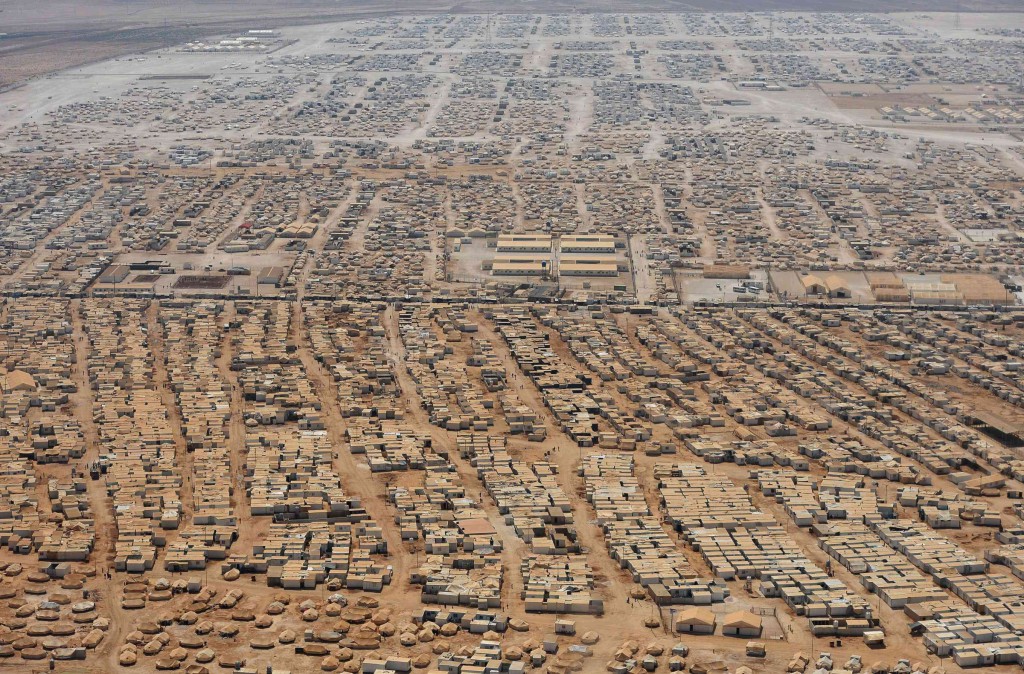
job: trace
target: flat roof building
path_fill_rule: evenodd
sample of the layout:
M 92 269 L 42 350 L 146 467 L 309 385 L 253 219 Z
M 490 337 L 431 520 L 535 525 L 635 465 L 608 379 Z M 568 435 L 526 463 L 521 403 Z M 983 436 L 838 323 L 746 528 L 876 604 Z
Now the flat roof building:
M 494 259 L 491 266 L 492 275 L 528 275 L 541 276 L 550 270 L 550 261 L 544 258 L 527 256 L 502 256 Z
M 616 276 L 619 272 L 618 264 L 612 259 L 602 256 L 569 255 L 562 257 L 559 261 L 559 274 L 563 276 Z
M 615 239 L 612 235 L 602 234 L 594 234 L 590 235 L 567 235 L 561 237 L 559 243 L 560 251 L 564 253 L 587 253 L 614 254 L 616 249 Z
M 498 236 L 497 245 L 497 252 L 519 253 L 524 252 L 549 252 L 551 249 L 551 236 L 546 234 L 541 234 L 503 234 Z

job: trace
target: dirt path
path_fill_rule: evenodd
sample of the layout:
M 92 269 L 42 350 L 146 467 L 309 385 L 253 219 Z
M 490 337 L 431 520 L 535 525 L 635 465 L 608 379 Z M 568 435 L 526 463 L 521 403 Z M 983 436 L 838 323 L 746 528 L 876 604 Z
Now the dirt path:
M 249 554 L 254 543 L 263 539 L 269 530 L 271 517 L 252 517 L 249 497 L 245 484 L 245 474 L 247 457 L 245 415 L 245 402 L 242 387 L 235 372 L 230 368 L 234 352 L 233 340 L 236 333 L 230 328 L 223 332 L 220 356 L 216 362 L 219 378 L 230 385 L 230 410 L 226 433 L 226 440 L 229 460 L 230 506 L 238 521 L 238 538 L 231 547 L 242 554 Z M 227 303 L 220 319 L 224 324 L 231 326 L 238 316 L 234 303 Z
M 663 185 L 658 182 L 651 182 L 650 187 L 652 192 L 656 216 L 661 226 L 664 233 L 670 234 L 672 230 L 672 226 L 669 219 L 668 211 L 666 206 Z
M 655 299 L 658 293 L 658 289 L 650 263 L 647 257 L 647 247 L 644 234 L 630 234 L 627 240 L 627 245 L 634 289 L 634 293 L 639 304 L 644 304 Z
M 575 195 L 577 210 L 583 230 L 585 230 L 591 226 L 592 218 L 590 213 L 587 208 L 587 195 L 586 186 L 582 183 L 574 183 L 571 187 Z
M 246 457 L 244 416 L 245 406 L 242 388 L 235 373 L 231 368 L 231 363 L 234 352 L 233 342 L 234 334 L 231 329 L 224 332 L 220 355 L 216 364 L 221 379 L 230 383 L 230 413 L 227 431 L 227 439 L 229 458 L 229 472 L 231 483 L 230 505 L 239 517 L 249 512 L 248 496 L 240 484 Z M 223 322 L 231 324 L 237 316 L 233 303 L 229 303 L 223 316 Z
M 456 439 L 454 434 L 431 424 L 418 395 L 415 395 L 415 385 L 405 366 L 407 351 L 400 334 L 395 308 L 389 308 L 385 315 L 384 325 L 388 336 L 389 355 L 393 355 L 397 362 L 394 367 L 401 391 L 403 403 L 410 418 L 415 419 L 417 429 L 429 429 L 434 446 L 443 448 L 448 454 L 449 460 L 466 490 L 466 495 L 474 499 L 479 507 L 484 510 L 502 542 L 502 564 L 504 568 L 501 596 L 502 605 L 507 611 L 518 598 L 518 594 L 523 588 L 522 577 L 518 570 L 520 561 L 530 554 L 529 546 L 519 538 L 513 528 L 504 523 L 504 517 L 490 497 L 483 482 L 467 460 L 461 458 L 456 448 Z M 457 347 L 451 359 L 465 358 L 466 342 L 451 344 Z
M 790 237 L 778 227 L 774 209 L 770 206 L 765 198 L 763 188 L 756 189 L 757 201 L 760 207 L 760 214 L 762 222 L 769 230 L 774 241 L 785 241 Z
M 382 323 L 387 335 L 388 358 L 400 392 L 400 398 L 410 420 L 418 430 L 429 433 L 436 447 L 451 452 L 455 452 L 455 442 L 453 437 L 445 431 L 432 424 L 416 393 L 416 384 L 412 379 L 405 366 L 406 350 L 401 338 L 398 320 L 398 311 L 390 305 L 383 315 Z
M 98 570 L 95 580 L 101 598 L 107 607 L 111 623 L 100 649 L 103 653 L 110 671 L 117 671 L 117 648 L 122 638 L 130 629 L 131 622 L 120 605 L 118 594 L 123 581 L 118 573 L 113 571 L 113 562 L 118 535 L 111 502 L 103 488 L 103 482 L 89 480 L 87 484 L 87 495 L 96 533 L 96 544 L 90 558 Z M 93 418 L 93 395 L 88 372 L 89 341 L 79 309 L 81 301 L 76 299 L 69 306 L 76 357 L 72 367 L 72 378 L 77 390 L 69 396 L 72 410 L 81 425 L 85 440 L 86 452 L 78 468 L 88 475 L 88 465 L 98 459 L 102 445 L 99 439 L 99 433 Z M 111 571 L 111 578 L 107 579 L 102 570 Z
M 427 132 L 437 119 L 448 100 L 450 93 L 449 78 L 442 77 L 444 84 L 442 92 L 433 91 L 430 96 L 430 106 L 421 116 L 415 126 L 394 136 L 391 140 L 397 145 L 404 147 L 409 147 L 417 140 L 427 139 Z
M 167 410 L 174 443 L 175 457 L 175 465 L 180 467 L 184 478 L 179 490 L 181 506 L 181 523 L 178 530 L 170 532 L 169 542 L 176 537 L 176 533 L 191 523 L 194 509 L 194 454 L 189 451 L 183 434 L 184 422 L 170 382 L 166 364 L 166 349 L 163 326 L 159 321 L 159 303 L 153 300 L 148 307 L 145 316 L 145 323 L 148 333 L 148 341 L 154 364 L 153 380 L 158 389 L 163 406 Z
M 385 587 L 380 597 L 395 601 L 410 590 L 407 585 L 411 563 L 409 551 L 401 539 L 397 527 L 386 525 L 394 518 L 387 505 L 386 491 L 380 491 L 384 481 L 371 479 L 370 467 L 364 462 L 358 462 L 349 450 L 345 435 L 344 417 L 337 396 L 335 383 L 311 351 L 306 335 L 302 302 L 293 302 L 292 307 L 292 330 L 297 355 L 316 394 L 326 412 L 324 419 L 328 436 L 334 449 L 334 470 L 339 476 L 346 492 L 360 499 L 361 504 L 371 519 L 382 527 L 389 553 L 389 561 L 393 567 L 393 579 L 391 584 Z M 419 601 L 418 595 L 409 595 L 410 600 Z
M 580 89 L 578 94 L 570 97 L 570 110 L 569 114 L 570 120 L 564 136 L 564 141 L 571 151 L 577 149 L 579 144 L 579 137 L 589 129 L 593 121 L 594 112 L 593 107 L 593 93 L 589 86 L 577 84 Z
M 479 326 L 477 338 L 489 341 L 509 375 L 509 385 L 529 407 L 536 411 L 548 430 L 548 439 L 542 446 L 551 452 L 550 462 L 557 466 L 559 482 L 568 497 L 575 502 L 584 492 L 583 480 L 576 471 L 584 451 L 560 431 L 560 427 L 544 403 L 540 394 L 519 368 L 509 349 L 487 320 L 477 315 L 476 320 Z M 609 557 L 604 537 L 600 530 L 591 520 L 593 513 L 588 505 L 580 504 L 574 511 L 574 522 L 581 543 L 587 551 L 586 558 L 599 581 L 598 586 L 605 603 L 605 616 L 628 615 L 632 610 L 626 600 L 628 588 L 632 587 L 632 581 Z

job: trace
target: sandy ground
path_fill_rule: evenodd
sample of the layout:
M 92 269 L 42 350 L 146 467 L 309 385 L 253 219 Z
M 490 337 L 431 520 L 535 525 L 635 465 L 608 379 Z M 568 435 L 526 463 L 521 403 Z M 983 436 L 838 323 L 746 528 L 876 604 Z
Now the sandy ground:
M 257 58 L 230 54 L 196 56 L 156 47 L 210 32 L 252 26 L 251 19 L 241 19 L 236 2 L 175 4 L 173 12 L 141 4 L 95 3 L 88 12 L 74 10 L 81 5 L 58 3 L 32 13 L 22 0 L 4 5 L 0 25 L 10 26 L 13 35 L 0 40 L 0 69 L 11 81 L 29 79 L 26 84 L 1 95 L 0 130 L 9 130 L 22 123 L 40 122 L 64 104 L 118 96 L 141 75 L 215 75 L 227 72 L 267 82 L 274 76 Z M 769 657 L 764 660 L 749 659 L 743 654 L 745 639 L 732 639 L 720 636 L 679 638 L 666 632 L 666 615 L 648 601 L 628 601 L 633 582 L 607 553 L 606 541 L 593 520 L 594 512 L 584 499 L 584 482 L 576 470 L 584 455 L 598 450 L 580 448 L 557 429 L 560 423 L 546 405 L 542 395 L 523 375 L 510 352 L 481 307 L 471 307 L 467 315 L 481 327 L 475 337 L 493 345 L 496 356 L 512 376 L 508 386 L 531 408 L 539 413 L 549 432 L 547 441 L 531 444 L 512 436 L 508 443 L 514 456 L 529 463 L 548 459 L 558 467 L 558 483 L 571 498 L 580 540 L 589 553 L 589 564 L 595 569 L 598 595 L 606 602 L 604 616 L 576 616 L 577 631 L 597 630 L 602 637 L 584 671 L 598 671 L 625 639 L 636 639 L 642 644 L 656 642 L 668 647 L 680 640 L 692 647 L 690 662 L 721 662 L 733 668 L 743 664 L 760 673 L 779 672 L 794 653 L 831 651 L 839 665 L 852 653 L 860 653 L 868 666 L 877 659 L 891 662 L 899 656 L 934 664 L 919 638 L 911 637 L 905 616 L 878 605 L 888 641 L 886 649 L 870 653 L 859 639 L 814 639 L 805 620 L 794 615 L 781 601 L 759 597 L 740 581 L 730 582 L 730 601 L 713 608 L 719 615 L 749 606 L 767 611 L 765 626 Z M 421 606 L 419 589 L 408 582 L 410 572 L 419 564 L 423 551 L 422 543 L 402 542 L 394 525 L 395 511 L 386 498 L 389 485 L 417 487 L 422 483 L 422 475 L 413 471 L 383 476 L 371 474 L 364 459 L 347 450 L 345 436 L 346 424 L 331 373 L 318 361 L 304 323 L 309 308 L 301 303 L 311 271 L 309 264 L 298 273 L 296 301 L 282 301 L 290 318 L 287 342 L 325 411 L 326 431 L 334 450 L 331 466 L 340 477 L 346 492 L 359 497 L 372 519 L 383 526 L 389 550 L 387 561 L 393 567 L 394 581 L 379 594 L 346 592 L 349 601 L 386 606 L 403 620 Z M 484 489 L 474 467 L 455 452 L 455 434 L 431 425 L 415 382 L 404 367 L 407 350 L 399 332 L 398 306 L 379 307 L 379 325 L 384 331 L 386 357 L 400 392 L 398 398 L 406 420 L 416 431 L 429 436 L 433 445 L 448 451 L 459 480 L 470 493 L 479 494 L 480 504 L 493 522 L 503 545 L 502 559 L 506 574 L 502 594 L 504 611 L 529 621 L 532 630 L 528 634 L 508 633 L 503 638 L 504 647 L 551 634 L 556 616 L 526 614 L 517 598 L 523 587 L 517 564 L 529 549 L 505 522 Z M 117 672 L 117 651 L 129 633 L 145 621 L 186 608 L 191 600 L 184 595 L 135 613 L 123 609 L 119 603 L 125 584 L 137 577 L 115 573 L 111 579 L 101 572 L 112 562 L 116 533 L 109 497 L 96 483 L 90 483 L 88 497 L 99 540 L 90 563 L 102 571 L 86 583 L 104 602 L 103 613 L 112 619 L 98 658 L 91 658 L 85 665 L 60 671 Z M 739 91 L 732 83 L 717 81 L 703 85 L 709 95 L 727 96 L 740 95 L 751 101 L 746 113 L 775 115 L 787 122 L 826 111 L 831 119 L 850 124 L 863 124 L 876 129 L 903 129 L 878 118 L 870 109 L 884 100 L 882 92 L 863 98 L 842 95 L 842 89 L 812 87 L 775 92 Z M 297 40 L 282 50 L 281 55 L 302 56 L 322 53 L 338 24 L 297 25 L 327 17 L 370 16 L 390 10 L 385 5 L 372 3 L 351 9 L 335 4 L 266 4 L 246 5 L 246 10 L 276 24 L 297 24 L 285 30 L 288 38 Z M 217 376 L 230 386 L 230 397 L 227 478 L 232 486 L 231 505 L 238 513 L 248 513 L 249 503 L 243 484 L 247 469 L 243 402 L 237 373 L 231 367 L 239 333 L 234 323 L 241 318 L 236 303 L 228 300 L 222 319 L 226 326 L 216 367 Z M 153 357 L 151 380 L 171 422 L 175 461 L 185 475 L 179 495 L 185 506 L 182 523 L 186 524 L 192 519 L 194 458 L 183 438 L 181 413 L 172 390 L 173 373 L 165 360 L 168 349 L 158 318 L 163 309 L 153 302 L 137 317 L 149 336 L 147 346 Z M 72 377 L 78 389 L 70 398 L 69 408 L 81 426 L 87 448 L 84 463 L 94 460 L 103 450 L 98 441 L 99 432 L 93 419 L 93 396 L 84 337 L 90 326 L 85 325 L 77 309 L 87 298 L 70 304 L 71 339 L 78 349 Z M 119 262 L 135 262 L 161 256 L 182 270 L 186 264 L 212 267 L 290 265 L 298 256 L 276 245 L 269 251 L 231 255 L 217 250 L 216 241 L 206 252 L 195 254 L 119 252 L 121 232 L 116 230 L 110 241 Z M 1007 21 L 1007 17 L 964 14 L 959 18 L 948 15 L 921 14 L 929 9 L 906 5 L 917 13 L 897 15 L 902 22 L 916 24 L 949 38 L 964 37 L 977 27 L 998 27 Z M 181 575 L 203 578 L 203 583 L 222 593 L 233 589 L 245 592 L 239 611 L 261 613 L 279 593 L 259 578 L 243 577 L 232 583 L 220 578 L 215 565 L 210 570 Z M 220 651 L 246 655 L 249 665 L 271 663 L 304 671 L 315 666 L 316 661 L 280 648 L 269 654 L 255 653 L 246 640 L 260 633 L 246 625 L 238 638 L 210 637 Z M 595 287 L 626 282 L 641 303 L 653 298 L 656 292 L 651 262 L 646 259 L 646 243 L 642 235 L 629 237 L 630 273 L 617 279 L 592 282 Z M 913 129 L 911 136 L 962 142 L 984 138 L 986 144 L 1002 152 L 1015 165 L 1024 169 L 1024 161 L 1009 151 L 1020 147 L 1020 139 L 1006 134 L 983 134 L 978 130 L 936 125 Z M 985 410 L 1010 416 L 1017 411 L 979 386 L 951 375 L 928 379 L 929 384 L 960 402 L 970 402 Z M 788 515 L 780 504 L 752 490 L 753 505 L 774 516 L 813 563 L 824 567 L 828 558 L 808 531 L 792 526 Z M 573 95 L 566 141 L 570 151 L 580 147 L 595 115 L 592 95 Z M 426 137 L 427 127 L 436 119 L 448 98 L 446 94 L 434 96 L 421 116 L 389 140 L 404 150 Z M 681 448 L 672 457 L 654 457 L 635 451 L 636 471 L 649 504 L 656 508 L 658 497 L 653 484 L 653 464 L 666 460 L 700 463 L 700 459 Z M 195 130 L 185 139 L 193 143 L 209 142 L 220 150 L 265 132 L 270 126 L 258 126 L 254 129 Z M 480 262 L 489 254 L 478 242 L 466 247 L 447 270 L 458 278 L 464 276 L 480 283 L 489 279 L 478 271 Z M 631 347 L 666 376 L 672 373 L 636 338 L 636 326 L 649 319 L 614 313 L 611 320 L 625 331 Z M 179 133 L 146 128 L 138 139 L 144 147 L 139 151 L 164 160 L 169 146 L 182 141 Z M 979 556 L 992 544 L 990 530 L 968 524 L 961 530 L 944 534 Z M 308 245 L 315 250 L 322 248 L 330 228 L 355 199 L 354 184 L 345 183 L 350 191 L 337 196 L 337 204 Z M 236 550 L 247 551 L 267 534 L 270 519 L 243 516 Z M 307 599 L 323 603 L 326 592 L 322 590 L 290 593 L 288 613 L 274 624 L 274 634 L 285 625 L 302 630 L 296 606 Z M 370 205 L 348 243 L 347 252 L 362 251 L 370 233 L 369 226 L 384 205 L 379 195 Z M 553 328 L 541 328 L 553 350 L 573 373 L 585 374 L 585 368 L 573 355 L 564 339 Z M 640 156 L 623 159 L 634 176 L 639 161 L 655 159 L 670 130 L 655 126 Z M 202 168 L 166 169 L 167 175 L 201 175 L 209 170 L 218 176 L 266 171 L 272 175 L 288 175 L 288 170 L 280 167 L 250 170 Z M 45 237 L 38 251 L 26 257 L 21 269 L 10 280 L 17 280 L 50 254 L 41 247 L 78 221 L 74 218 Z M 597 381 L 593 389 L 613 401 L 620 409 L 633 410 L 637 406 L 617 384 Z M 69 477 L 71 466 L 38 466 L 36 490 L 41 502 L 46 500 L 46 479 Z M 677 279 L 682 284 L 693 283 L 695 292 L 711 298 L 731 293 L 730 283 L 707 280 Z M 105 129 L 92 136 L 84 135 L 68 144 L 83 151 L 123 135 L 120 129 Z M 763 189 L 755 190 L 757 202 L 766 215 L 764 225 L 779 240 L 788 241 L 767 201 Z M 727 464 L 705 467 L 739 484 L 751 484 L 749 468 Z M 543 66 L 553 52 L 554 37 L 537 38 L 534 52 L 526 57 L 535 66 Z M 846 324 L 835 332 L 860 345 L 874 357 L 882 357 L 887 346 L 865 342 Z M 700 555 L 673 533 L 672 537 L 698 574 L 709 575 L 710 571 Z M 594 216 L 586 211 L 586 186 L 570 185 L 583 225 L 593 224 Z M 883 156 L 897 164 L 912 142 L 908 136 L 894 139 Z M 408 5 L 408 11 L 449 9 L 460 13 L 491 5 L 472 2 L 456 6 Z M 445 244 L 432 240 L 423 276 L 429 281 L 439 269 L 435 258 Z M 735 437 L 739 425 L 730 419 L 724 429 L 705 429 L 707 437 L 729 441 Z M 405 171 L 368 169 L 359 173 L 359 177 L 380 180 L 400 179 Z M 437 171 L 452 178 L 471 173 L 496 173 L 503 168 L 461 167 Z M 703 215 L 694 218 L 698 226 L 696 236 L 706 239 L 705 256 L 697 262 L 709 261 L 713 249 Z M 471 352 L 470 341 L 452 342 L 451 362 L 464 363 Z M 321 96 L 327 83 L 322 82 L 312 91 L 302 90 L 288 101 L 289 106 Z M 763 334 L 756 337 L 780 352 L 790 352 L 796 361 L 812 368 L 810 361 Z M 663 229 L 668 226 L 661 186 L 653 192 L 658 222 Z M 868 596 L 854 575 L 839 567 L 836 574 L 852 591 Z M 1004 496 L 990 497 L 990 503 L 1011 521 L 1014 503 Z M 557 0 L 554 4 L 522 3 L 522 9 L 536 12 L 573 8 Z M 921 87 L 911 87 L 901 94 L 906 102 L 919 101 L 935 93 Z M 220 623 L 249 623 L 226 610 L 215 609 L 210 618 Z M 653 425 L 653 440 L 675 443 L 673 433 L 664 425 Z M 430 648 L 425 644 L 404 650 L 389 641 L 381 652 L 424 653 Z M 824 139 L 828 132 L 812 132 L 821 143 L 812 158 L 820 159 L 833 149 Z M 654 0 L 614 6 L 635 11 L 662 6 Z M 522 225 L 524 198 L 514 182 L 516 221 Z M 708 133 L 728 128 L 735 121 L 725 114 L 708 127 Z M 471 644 L 479 639 L 463 634 L 451 641 L 452 648 Z M 234 228 L 245 218 L 252 203 L 251 198 L 229 225 Z M 35 79 L 31 76 L 89 61 L 86 65 Z M 147 52 L 133 57 L 93 62 L 122 52 Z M 0 663 L 0 669 L 27 671 L 23 662 Z M 835 250 L 843 262 L 852 259 L 851 250 L 839 244 Z M 25 561 L 6 550 L 0 550 L 0 562 Z M 857 434 L 853 428 L 837 420 L 833 432 Z M 156 667 L 151 657 L 132 671 L 148 672 Z M 792 450 L 803 437 L 780 440 L 779 445 Z M 865 387 L 849 384 L 850 392 L 866 397 L 871 396 Z M 936 477 L 935 486 L 953 490 L 952 481 Z M 492 432 L 506 434 L 508 425 L 499 419 Z M 897 365 L 907 376 L 919 377 L 907 363 Z M 331 138 L 317 137 L 317 150 L 323 152 Z M 182 625 L 168 627 L 177 639 L 186 633 Z M 699 401 L 710 404 L 709 394 L 696 386 Z M 128 28 L 116 32 L 111 24 L 117 16 Z M 643 627 L 644 620 L 658 618 L 661 624 L 652 628 Z M 810 474 L 820 478 L 825 472 L 816 464 Z M 679 4 L 675 9 L 697 9 L 702 5 Z M 449 202 L 443 207 L 450 222 L 453 205 Z M 40 418 L 40 410 L 29 411 L 30 422 Z M 896 412 L 895 420 L 910 423 L 909 417 Z M 584 84 L 583 78 L 567 78 L 571 85 Z M 763 176 L 770 163 L 763 161 L 758 163 Z M 435 289 L 450 288 L 456 284 L 435 283 Z M 218 237 L 218 243 L 232 234 L 229 228 Z M 929 431 L 926 438 L 939 441 L 939 434 Z M 857 9 L 862 5 L 846 3 L 842 9 Z M 1010 332 L 1019 341 L 1022 335 L 1017 327 Z M 180 577 L 153 571 L 149 576 Z M 612 9 L 600 4 L 587 8 L 593 10 Z M 171 279 L 159 281 L 164 289 L 171 284 Z M 900 511 L 901 516 L 915 517 L 914 512 Z M 648 45 L 657 38 L 645 38 L 640 44 Z M 486 131 L 477 138 L 494 140 Z M 326 628 L 332 621 L 325 620 L 316 626 Z M 946 662 L 947 672 L 960 671 Z M 366 73 L 371 80 L 383 73 Z M 649 81 L 668 81 L 659 77 L 649 77 Z M 711 381 L 721 383 L 722 377 L 715 375 Z M 19 608 L 10 603 L 2 611 Z M 965 4 L 964 10 L 983 7 Z M 447 53 L 443 56 L 454 59 L 458 53 Z M 493 402 L 498 395 L 490 393 L 486 396 Z M 763 429 L 756 429 L 757 436 L 763 438 Z M 864 7 L 875 6 L 875 2 L 864 2 Z M 572 640 L 562 639 L 563 648 Z M 253 276 L 243 282 L 251 285 Z

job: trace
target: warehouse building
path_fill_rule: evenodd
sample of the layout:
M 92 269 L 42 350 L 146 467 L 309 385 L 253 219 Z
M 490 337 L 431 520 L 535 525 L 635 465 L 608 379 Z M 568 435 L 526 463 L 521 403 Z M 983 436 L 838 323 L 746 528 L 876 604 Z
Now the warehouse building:
M 868 272 L 866 275 L 872 293 L 877 301 L 882 302 L 910 302 L 910 295 L 902 280 L 894 272 Z
M 911 299 L 914 304 L 934 306 L 958 306 L 964 304 L 964 298 L 953 283 L 924 281 L 925 282 L 907 282 L 907 286 Z
M 710 609 L 703 607 L 694 607 L 683 610 L 675 615 L 674 624 L 674 630 L 678 633 L 703 634 L 713 634 L 716 626 L 716 618 L 714 613 Z
M 809 296 L 822 296 L 827 295 L 828 291 L 824 280 L 818 276 L 813 274 L 810 274 L 801 278 L 805 290 L 805 294 Z
M 616 242 L 613 236 L 605 234 L 593 234 L 591 235 L 567 235 L 560 238 L 559 246 L 562 253 L 581 253 L 614 254 L 616 249 Z
M 817 296 L 841 299 L 847 299 L 852 297 L 852 292 L 849 284 L 837 275 L 833 274 L 828 276 L 824 279 L 814 274 L 809 274 L 801 278 L 807 296 Z
M 493 275 L 512 276 L 526 275 L 531 276 L 542 276 L 548 272 L 551 266 L 548 257 L 516 255 L 514 256 L 504 256 L 496 257 L 491 264 L 491 271 Z
M 544 234 L 503 234 L 498 236 L 497 243 L 497 252 L 502 253 L 548 252 L 551 250 L 551 236 Z
M 724 636 L 745 637 L 760 637 L 762 630 L 762 621 L 760 617 L 747 610 L 740 610 L 726 615 L 723 621 L 723 628 L 722 632 Z
M 573 255 L 562 257 L 559 262 L 559 274 L 563 276 L 616 276 L 619 272 L 619 266 L 616 261 L 605 256 L 594 256 Z

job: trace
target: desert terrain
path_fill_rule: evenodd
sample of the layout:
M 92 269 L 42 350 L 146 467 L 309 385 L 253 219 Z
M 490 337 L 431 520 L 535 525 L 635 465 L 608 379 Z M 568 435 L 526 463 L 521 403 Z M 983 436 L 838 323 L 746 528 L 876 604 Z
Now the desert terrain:
M 492 5 L 252 4 L 244 20 L 236 3 L 47 5 L 43 10 L 15 0 L 0 16 L 0 301 L 0 670 L 78 672 L 595 672 L 1016 672 L 1024 662 L 1024 88 L 1024 16 L 1007 4 L 864 6 L 735 8 L 643 3 L 611 7 L 526 3 L 514 13 Z

